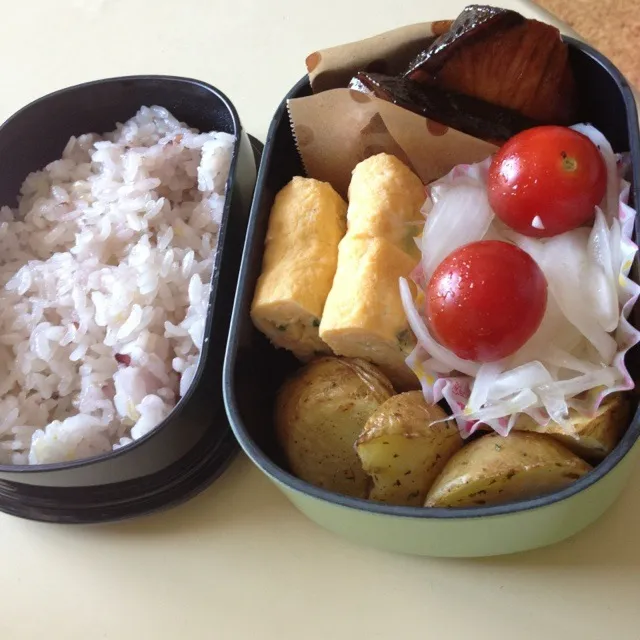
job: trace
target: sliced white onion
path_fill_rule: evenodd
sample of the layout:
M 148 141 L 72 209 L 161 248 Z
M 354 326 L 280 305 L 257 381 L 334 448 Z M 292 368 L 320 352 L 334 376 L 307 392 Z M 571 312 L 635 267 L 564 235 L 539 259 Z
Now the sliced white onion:
M 621 245 L 622 241 L 622 232 L 619 219 L 616 217 L 612 222 L 609 235 L 609 244 L 611 251 L 612 271 L 616 280 L 616 286 L 619 286 L 618 280 L 622 265 L 623 260 L 622 255 L 622 249 Z
M 480 366 L 472 386 L 472 390 L 467 405 L 467 410 L 474 412 L 483 407 L 487 401 L 490 392 L 497 380 L 503 367 L 498 363 L 487 363 Z
M 603 213 L 600 207 L 596 207 L 595 221 L 588 240 L 588 269 L 585 281 L 585 292 L 590 297 L 592 304 L 592 312 L 602 328 L 609 333 L 615 330 L 618 324 L 619 318 L 617 287 L 617 280 L 612 267 L 613 261 L 610 243 L 610 233 Z
M 422 261 L 425 277 L 429 279 L 439 264 L 454 250 L 468 243 L 482 239 L 490 224 L 494 214 L 489 205 L 486 188 L 481 183 L 468 180 L 460 180 L 455 186 L 451 186 L 444 195 L 437 199 L 426 220 L 422 237 Z
M 507 240 L 513 242 L 517 246 L 530 255 L 535 261 L 539 263 L 544 260 L 545 250 L 545 245 L 544 241 L 525 236 L 514 231 L 508 228 L 503 228 L 501 231 L 502 236 Z
M 540 402 L 535 393 L 530 389 L 523 389 L 516 394 L 477 411 L 472 414 L 465 410 L 464 416 L 469 419 L 474 419 L 483 422 L 509 416 L 523 412 L 524 410 L 534 406 Z
M 439 374 L 450 374 L 453 370 L 451 367 L 441 362 L 434 358 L 428 358 L 423 364 L 424 367 L 429 370 Z
M 579 343 L 585 339 L 579 331 L 570 323 L 562 312 L 554 296 L 549 293 L 544 317 L 537 331 L 522 348 L 515 353 L 509 360 L 509 369 L 518 366 L 537 360 L 544 361 L 548 365 L 547 352 L 553 345 L 567 351 L 572 351 Z
M 540 361 L 533 361 L 507 372 L 499 376 L 489 394 L 490 400 L 499 401 L 513 395 L 523 389 L 531 389 L 537 396 L 551 417 L 558 422 L 564 422 L 567 416 L 568 410 L 565 400 L 556 390 L 547 387 L 555 381 L 552 375 Z
M 490 225 L 490 226 L 482 238 L 482 240 L 501 241 L 507 241 L 507 239 L 499 233 L 499 231 L 493 226 L 495 225 Z
M 570 428 L 570 424 L 568 420 L 568 408 L 565 397 L 560 390 L 551 385 L 543 385 L 535 390 L 550 418 L 555 422 L 566 427 Z
M 447 181 L 445 176 L 445 179 L 441 179 L 430 185 L 429 190 L 429 196 L 430 204 L 425 203 L 422 208 L 426 210 L 425 214 L 429 212 L 430 208 L 443 198 L 451 186 L 451 182 Z
M 549 288 L 566 318 L 592 343 L 606 363 L 611 363 L 617 349 L 616 342 L 599 324 L 594 315 L 591 303 L 584 290 L 589 284 L 584 282 L 587 269 L 587 244 L 589 236 L 589 229 L 580 228 L 548 239 L 544 244 L 540 243 L 539 247 L 544 247 L 543 257 L 538 258 L 534 257 L 546 276 Z
M 594 363 L 598 366 L 598 370 L 611 364 L 605 361 L 601 356 L 597 349 L 588 340 L 584 339 L 576 348 L 570 352 L 579 359 Z
M 554 379 L 558 379 L 559 375 L 560 368 L 558 366 L 551 364 L 547 361 L 546 362 L 545 367 L 548 371 L 552 377 Z
M 545 361 L 557 367 L 581 373 L 589 373 L 600 370 L 602 367 L 585 359 L 578 358 L 566 351 L 551 344 L 545 355 Z
M 429 214 L 433 208 L 434 204 L 433 196 L 430 194 L 426 199 L 423 204 L 420 210 L 420 211 L 426 219 Z
M 617 380 L 619 375 L 616 369 L 612 367 L 606 367 L 598 371 L 592 372 L 566 380 L 549 383 L 549 387 L 555 391 L 563 395 L 565 398 L 574 396 L 599 386 L 603 386 L 608 388 L 614 386 Z M 547 389 L 542 390 L 547 392 Z
M 475 376 L 479 368 L 477 364 L 460 358 L 438 343 L 430 334 L 415 306 L 408 283 L 405 278 L 400 278 L 399 283 L 401 298 L 406 317 L 413 332 L 421 346 L 425 351 L 451 369 L 470 376 Z
M 552 382 L 553 380 L 546 368 L 538 361 L 533 361 L 500 374 L 495 381 L 490 390 L 488 396 L 488 400 L 493 401 L 499 401 L 520 391 L 526 388 L 532 389 L 541 385 Z
M 571 127 L 573 129 L 589 138 L 598 148 L 604 160 L 607 171 L 607 187 L 605 196 L 601 205 L 603 209 L 607 220 L 611 221 L 617 216 L 618 204 L 618 199 L 620 191 L 620 179 L 617 169 L 616 157 L 610 144 L 603 134 L 591 125 L 585 124 L 578 124 Z

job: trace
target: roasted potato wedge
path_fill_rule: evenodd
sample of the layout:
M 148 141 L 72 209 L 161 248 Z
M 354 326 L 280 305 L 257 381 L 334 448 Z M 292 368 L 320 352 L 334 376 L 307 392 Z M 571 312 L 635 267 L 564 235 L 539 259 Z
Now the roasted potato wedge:
M 321 357 L 309 363 L 283 384 L 276 397 L 275 420 L 277 436 L 293 473 L 312 484 L 342 494 L 358 497 L 367 497 L 369 478 L 362 468 L 354 446 L 357 439 L 370 415 L 395 392 L 391 384 L 374 366 L 363 360 L 329 357 Z
M 614 393 L 607 396 L 599 408 L 595 416 L 590 418 L 573 409 L 570 410 L 569 419 L 573 426 L 574 433 L 567 433 L 566 429 L 554 422 L 550 422 L 547 426 L 542 427 L 526 414 L 520 414 L 514 426 L 514 430 L 527 431 L 533 431 L 546 434 L 561 442 L 579 456 L 591 462 L 598 462 L 611 452 L 621 438 L 629 423 L 631 404 L 628 397 L 622 393 Z
M 377 408 L 369 418 L 356 444 L 356 449 L 364 470 L 372 477 L 373 485 L 369 494 L 370 499 L 397 505 L 423 505 L 428 490 L 450 457 L 461 448 L 463 442 L 454 420 L 432 424 L 448 416 L 438 405 L 428 405 L 421 391 L 411 391 L 391 397 Z
M 592 467 L 557 441 L 547 436 L 529 432 L 511 431 L 507 438 L 494 433 L 485 435 L 465 446 L 451 458 L 428 492 L 425 507 L 464 507 L 505 504 L 548 494 L 564 488 L 590 471 Z

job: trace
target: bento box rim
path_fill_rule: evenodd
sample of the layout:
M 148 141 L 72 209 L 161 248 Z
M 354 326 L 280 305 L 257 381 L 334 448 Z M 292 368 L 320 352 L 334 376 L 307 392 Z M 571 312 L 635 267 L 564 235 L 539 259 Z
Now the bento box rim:
M 630 450 L 640 435 L 640 407 L 637 407 L 629 427 L 613 451 L 592 471 L 566 488 L 545 496 L 503 505 L 454 509 L 396 506 L 343 495 L 320 488 L 298 478 L 276 464 L 258 447 L 244 426 L 237 404 L 233 379 L 236 360 L 239 326 L 247 320 L 240 317 L 242 301 L 247 295 L 246 275 L 254 256 L 249 255 L 260 213 L 259 209 L 260 195 L 264 189 L 273 155 L 273 144 L 282 119 L 287 117 L 287 102 L 310 84 L 306 74 L 293 87 L 282 100 L 271 121 L 257 178 L 244 247 L 225 358 L 223 374 L 223 397 L 231 428 L 247 456 L 265 473 L 274 480 L 301 494 L 342 507 L 356 510 L 397 517 L 427 519 L 463 519 L 510 515 L 544 507 L 566 500 L 592 486 L 615 468 Z M 638 208 L 640 200 L 637 196 L 640 191 L 640 134 L 637 109 L 634 94 L 627 80 L 611 61 L 586 43 L 563 34 L 563 40 L 600 64 L 615 81 L 622 94 L 627 114 L 627 124 L 633 172 L 634 205 Z M 640 237 L 640 216 L 636 214 L 635 227 L 636 237 Z
M 211 287 L 204 336 L 210 338 L 213 318 L 212 312 L 218 287 L 217 280 L 224 251 L 227 226 L 233 193 L 232 188 L 234 182 L 241 142 L 242 128 L 238 113 L 232 101 L 218 88 L 204 81 L 188 77 L 158 74 L 138 74 L 132 75 L 108 77 L 76 84 L 52 91 L 31 101 L 7 118 L 0 126 L 0 136 L 3 129 L 22 116 L 33 107 L 63 94 L 107 84 L 116 84 L 124 82 L 155 82 L 159 84 L 178 85 L 192 85 L 208 92 L 224 106 L 230 115 L 235 137 L 229 173 L 226 184 L 226 197 L 218 236 L 216 256 L 213 268 Z M 71 470 L 111 460 L 137 449 L 156 436 L 170 424 L 182 411 L 201 382 L 209 350 L 210 339 L 206 339 L 203 344 L 196 373 L 192 382 L 185 396 L 181 397 L 164 420 L 153 430 L 129 444 L 116 450 L 85 458 L 63 462 L 32 465 L 25 464 L 15 465 L 0 464 L 0 473 L 27 474 Z

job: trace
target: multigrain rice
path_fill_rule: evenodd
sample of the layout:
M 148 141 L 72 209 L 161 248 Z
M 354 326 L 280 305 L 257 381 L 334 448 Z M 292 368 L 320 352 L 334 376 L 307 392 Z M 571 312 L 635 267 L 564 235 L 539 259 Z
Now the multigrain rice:
M 87 134 L 70 139 L 60 159 L 27 177 L 22 187 L 17 210 L 0 208 L 0 464 L 41 464 L 84 458 L 125 446 L 157 427 L 193 382 L 203 342 L 211 280 L 234 139 L 227 133 L 199 133 L 178 122 L 165 108 L 143 106 L 133 118 L 106 135 Z

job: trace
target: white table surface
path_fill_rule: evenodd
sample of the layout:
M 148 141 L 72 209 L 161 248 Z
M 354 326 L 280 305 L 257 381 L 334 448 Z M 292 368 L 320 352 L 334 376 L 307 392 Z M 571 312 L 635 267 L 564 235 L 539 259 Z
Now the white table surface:
M 166 513 L 123 524 L 94 527 L 69 527 L 38 524 L 0 515 L 0 639 L 135 640 L 203 639 L 208 640 L 340 640 L 344 639 L 463 640 L 526 640 L 531 639 L 640 640 L 640 470 L 622 497 L 603 519 L 575 538 L 551 548 L 511 557 L 482 560 L 439 560 L 398 556 L 352 545 L 317 527 L 300 515 L 242 455 L 218 482 L 196 499 Z M 0 25 L 0 116 L 2 120 L 28 101 L 54 89 L 100 77 L 137 73 L 166 73 L 196 77 L 220 87 L 235 103 L 248 130 L 263 140 L 273 111 L 286 91 L 304 72 L 304 55 L 320 48 L 364 37 L 407 23 L 454 17 L 465 4 L 464 0 L 325 0 L 315 3 L 280 0 L 180 0 L 0 0 L 5 10 Z M 547 16 L 523 0 L 501 1 L 532 17 Z

